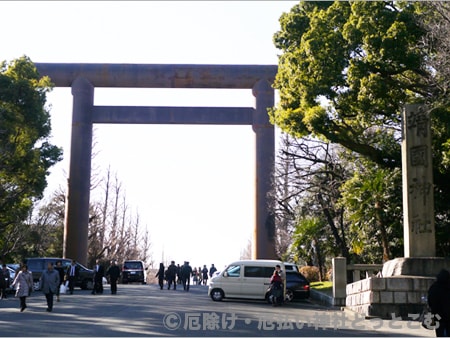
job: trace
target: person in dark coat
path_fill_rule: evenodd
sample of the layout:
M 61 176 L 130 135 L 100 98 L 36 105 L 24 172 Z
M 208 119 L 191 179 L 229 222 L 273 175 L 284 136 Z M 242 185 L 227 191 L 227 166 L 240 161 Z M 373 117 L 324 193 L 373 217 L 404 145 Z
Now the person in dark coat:
M 217 269 L 214 264 L 212 264 L 209 270 L 209 275 L 211 278 L 215 275 L 214 274 L 217 270 Z
M 56 261 L 56 264 L 54 268 L 58 273 L 59 275 L 59 283 L 58 287 L 56 291 L 56 297 L 58 303 L 60 300 L 60 288 L 63 283 L 64 283 L 64 279 L 65 273 L 63 265 L 62 267 L 62 262 L 63 261 L 60 260 Z
M 192 275 L 192 268 L 189 264 L 189 262 L 185 261 L 182 267 L 180 272 L 182 284 L 185 291 L 189 291 L 190 285 L 190 279 Z
M 208 277 L 208 275 L 209 271 L 206 265 L 205 264 L 201 272 L 202 273 L 202 277 L 203 285 L 207 285 Z
M 74 290 L 75 284 L 79 274 L 79 269 L 77 265 L 76 264 L 75 260 L 72 260 L 66 271 L 66 278 L 68 282 L 69 293 L 72 294 Z
M 9 286 L 10 282 L 10 273 L 8 269 L 7 268 L 6 264 L 2 264 L 2 268 L 0 270 L 0 299 L 7 298 L 6 291 L 6 290 Z
M 177 284 L 176 280 L 177 274 L 178 269 L 174 261 L 171 261 L 171 263 L 167 269 L 166 274 L 166 276 L 168 284 L 168 289 L 170 289 L 173 282 L 173 284 L 174 288 L 172 289 L 176 290 L 176 286 Z
M 161 290 L 163 290 L 165 274 L 165 268 L 163 263 L 160 263 L 158 272 L 157 273 L 155 277 L 158 278 L 158 283 L 160 287 Z
M 104 268 L 104 266 L 100 264 L 100 260 L 96 258 L 96 263 L 94 267 L 94 279 L 93 277 L 94 283 L 94 288 L 92 292 L 92 294 L 103 294 L 103 278 L 105 273 Z
M 176 280 L 177 284 L 182 284 L 181 272 L 181 268 L 179 264 L 177 264 Z
M 450 273 L 448 270 L 442 269 L 438 274 L 435 282 L 433 283 L 428 291 L 428 304 L 437 321 L 439 322 L 439 326 L 435 329 L 437 337 L 450 337 Z M 440 319 L 438 319 L 436 315 L 439 315 Z
M 106 276 L 109 276 L 110 286 L 111 290 L 111 294 L 117 294 L 117 282 L 120 276 L 120 268 L 116 265 L 116 261 L 114 260 L 111 261 L 111 266 L 109 267 L 107 271 Z

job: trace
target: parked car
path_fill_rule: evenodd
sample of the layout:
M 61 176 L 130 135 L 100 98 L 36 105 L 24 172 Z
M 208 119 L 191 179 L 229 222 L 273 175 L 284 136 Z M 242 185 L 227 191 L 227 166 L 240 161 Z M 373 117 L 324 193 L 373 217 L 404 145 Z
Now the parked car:
M 6 290 L 7 293 L 10 293 L 14 292 L 14 288 L 11 285 L 14 280 L 16 273 L 17 270 L 19 266 L 18 264 L 6 264 L 6 266 L 9 272 L 9 276 L 10 275 Z
M 267 289 L 270 284 L 271 277 L 277 264 L 284 270 L 284 266 L 282 262 L 277 260 L 268 260 L 259 259 L 255 260 L 242 260 L 234 262 L 228 265 L 222 273 L 210 279 L 208 294 L 213 301 L 220 301 L 227 298 L 268 299 L 269 295 Z
M 286 262 L 284 262 L 285 268 L 286 273 L 288 271 L 294 271 L 299 272 L 298 266 L 294 263 Z
M 26 263 L 28 267 L 28 270 L 32 272 L 34 285 L 34 290 L 40 290 L 39 280 L 43 271 L 47 268 L 48 263 L 51 262 L 56 266 L 56 261 L 61 260 L 63 268 L 64 267 L 65 271 L 70 264 L 72 260 L 68 259 L 49 257 L 41 257 L 37 258 L 29 258 L 25 259 L 24 263 Z M 79 287 L 84 290 L 89 289 L 93 289 L 93 281 L 94 271 L 91 269 L 89 269 L 77 262 L 76 264 L 78 268 L 79 274 L 77 279 L 75 282 L 75 287 Z
M 300 272 L 287 270 L 286 273 L 286 298 L 285 296 L 286 301 L 291 301 L 295 299 L 306 299 L 310 297 L 310 283 Z
M 143 261 L 137 260 L 125 260 L 122 267 L 122 271 L 121 282 L 124 284 L 135 282 L 140 282 L 138 283 L 146 284 L 147 276 L 146 272 L 148 268 L 145 265 Z
M 16 264 L 11 263 L 7 264 L 6 264 L 9 269 L 14 271 L 14 276 L 15 274 L 20 268 L 20 264 Z

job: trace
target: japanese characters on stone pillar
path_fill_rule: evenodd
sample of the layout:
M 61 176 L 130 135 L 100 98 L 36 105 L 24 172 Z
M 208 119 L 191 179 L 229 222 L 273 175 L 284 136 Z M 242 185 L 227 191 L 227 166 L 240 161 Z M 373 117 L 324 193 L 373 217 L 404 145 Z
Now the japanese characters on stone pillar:
M 434 257 L 436 253 L 435 242 L 434 204 L 433 189 L 432 162 L 431 135 L 431 125 L 429 113 L 427 106 L 418 104 L 408 104 L 403 111 L 403 117 L 402 129 L 403 133 L 402 146 L 402 165 L 403 199 L 404 227 L 404 253 L 405 257 Z

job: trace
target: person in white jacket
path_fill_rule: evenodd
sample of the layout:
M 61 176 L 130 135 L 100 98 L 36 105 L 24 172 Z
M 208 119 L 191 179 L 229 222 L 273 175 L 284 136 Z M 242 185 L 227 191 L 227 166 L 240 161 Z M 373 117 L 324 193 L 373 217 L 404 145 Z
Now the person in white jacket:
M 33 282 L 32 273 L 28 269 L 27 265 L 23 264 L 20 271 L 17 274 L 12 284 L 12 286 L 16 288 L 16 292 L 15 296 L 20 299 L 20 312 L 23 312 L 27 307 L 26 303 L 26 299 L 30 294 L 33 288 Z

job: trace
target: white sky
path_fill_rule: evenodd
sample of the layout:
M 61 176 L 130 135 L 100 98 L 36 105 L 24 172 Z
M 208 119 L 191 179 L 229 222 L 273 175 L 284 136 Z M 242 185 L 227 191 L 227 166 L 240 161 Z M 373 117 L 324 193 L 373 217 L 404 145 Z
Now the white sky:
M 188 259 L 192 266 L 215 265 L 220 268 L 238 258 L 252 235 L 255 219 L 255 173 L 254 134 L 250 126 L 127 125 L 94 125 L 99 154 L 93 161 L 104 170 L 110 165 L 124 185 L 129 205 L 139 213 L 142 225 L 149 228 L 154 262 L 175 260 L 179 264 Z M 0 1 L 0 30 L 2 34 L 0 60 L 10 61 L 25 54 L 34 62 L 196 64 L 278 64 L 277 53 L 272 41 L 273 34 L 279 30 L 279 18 L 283 12 L 287 12 L 298 2 L 290 1 L 87 1 L 16 1 L 12 2 Z M 230 106 L 254 106 L 254 98 L 249 90 L 95 89 L 95 104 L 100 105 Z M 56 88 L 48 97 L 52 115 L 53 143 L 64 148 L 64 161 L 53 168 L 49 180 L 48 194 L 64 184 L 69 166 L 72 97 L 69 88 Z

